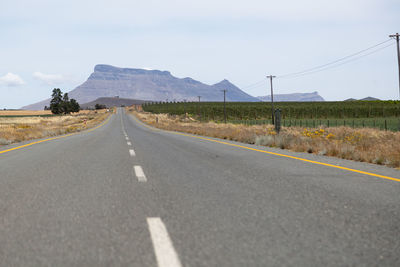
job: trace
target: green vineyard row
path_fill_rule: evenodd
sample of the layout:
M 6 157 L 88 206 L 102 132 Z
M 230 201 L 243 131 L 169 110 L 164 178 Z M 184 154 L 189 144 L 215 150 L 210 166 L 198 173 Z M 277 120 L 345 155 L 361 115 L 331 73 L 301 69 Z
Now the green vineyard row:
M 274 104 L 276 109 L 280 109 L 282 114 L 282 119 L 342 119 L 365 118 L 381 118 L 400 117 L 400 101 L 348 101 L 343 102 L 278 102 Z M 196 116 L 202 120 L 207 120 L 219 121 L 223 120 L 224 114 L 224 103 L 220 102 L 193 102 L 163 103 L 148 103 L 143 105 L 143 109 L 148 112 L 157 113 L 164 113 L 174 115 L 182 115 L 186 113 L 192 116 Z M 228 120 L 254 120 L 271 119 L 271 103 L 261 102 L 226 102 L 226 111 Z

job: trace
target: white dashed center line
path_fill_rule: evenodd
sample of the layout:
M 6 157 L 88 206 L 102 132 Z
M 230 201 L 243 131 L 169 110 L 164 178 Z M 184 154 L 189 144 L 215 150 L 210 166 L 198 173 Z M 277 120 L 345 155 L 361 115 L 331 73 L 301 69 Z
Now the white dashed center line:
M 134 150 L 133 149 L 129 149 L 129 152 L 130 156 L 133 156 L 131 157 L 136 156 L 136 154 Z
M 139 182 L 147 182 L 147 179 L 145 175 L 141 166 L 135 165 L 134 167 L 134 171 L 137 178 Z
M 128 141 L 127 144 L 129 146 L 133 145 L 132 144 L 132 143 Z
M 155 253 L 157 261 L 159 267 L 180 267 L 182 266 L 178 256 L 174 248 L 166 228 L 162 220 L 158 217 L 151 217 L 146 219 L 147 221 L 151 237 Z
M 128 142 L 129 138 L 126 136 L 125 137 L 125 138 Z

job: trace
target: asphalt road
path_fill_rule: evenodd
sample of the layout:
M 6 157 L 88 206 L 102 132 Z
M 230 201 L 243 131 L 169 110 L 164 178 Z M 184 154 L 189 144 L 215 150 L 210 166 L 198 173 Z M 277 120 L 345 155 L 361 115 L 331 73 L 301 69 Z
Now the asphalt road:
M 400 266 L 400 182 L 383 178 L 233 146 L 234 142 L 221 143 L 147 128 L 120 109 L 106 124 L 95 130 L 41 143 L 0 154 L 0 266 L 355 266 Z M 250 148 L 280 153 L 396 178 L 400 178 L 400 171 L 379 166 L 256 146 L 243 145 Z

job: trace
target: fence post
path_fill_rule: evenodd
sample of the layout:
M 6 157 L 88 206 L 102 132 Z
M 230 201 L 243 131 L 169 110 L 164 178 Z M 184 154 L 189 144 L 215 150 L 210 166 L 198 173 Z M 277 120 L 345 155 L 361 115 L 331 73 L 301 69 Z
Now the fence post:
M 385 118 L 385 129 L 387 132 L 387 120 Z
M 329 129 L 330 125 L 329 120 L 327 120 L 327 126 Z
M 315 120 L 313 120 L 313 128 L 315 128 Z
M 274 119 L 275 125 L 275 129 L 278 134 L 280 132 L 281 124 L 281 113 L 280 109 L 276 109 L 275 112 L 275 121 Z

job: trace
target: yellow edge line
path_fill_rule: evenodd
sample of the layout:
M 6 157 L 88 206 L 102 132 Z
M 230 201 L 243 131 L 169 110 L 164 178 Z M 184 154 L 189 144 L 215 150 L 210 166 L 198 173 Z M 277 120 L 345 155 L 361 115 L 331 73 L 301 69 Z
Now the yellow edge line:
M 78 133 L 89 132 L 90 132 L 106 124 L 110 119 L 112 115 L 111 114 L 108 118 L 99 125 L 95 127 L 82 132 L 77 132 L 59 136 L 46 139 L 29 143 L 27 144 L 12 148 L 6 150 L 0 151 L 0 154 L 19 149 L 44 142 L 50 141 L 52 140 L 59 139 L 67 137 L 78 134 Z
M 245 146 L 230 143 L 212 139 L 194 135 L 181 133 L 180 132 L 166 131 L 174 134 L 179 135 L 195 138 L 209 141 L 226 145 L 250 150 L 282 157 L 298 160 L 305 162 L 316 164 L 344 170 L 354 172 L 371 176 L 378 177 L 384 179 L 400 182 L 400 179 L 398 178 L 391 177 L 373 173 L 363 171 L 355 169 L 344 167 L 326 163 L 310 160 L 293 156 L 262 150 Z M 153 127 L 147 125 L 136 118 L 136 116 L 133 116 L 135 120 L 144 126 L 154 131 Z M 157 129 L 159 131 L 161 130 Z

